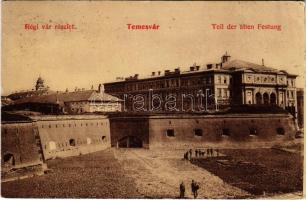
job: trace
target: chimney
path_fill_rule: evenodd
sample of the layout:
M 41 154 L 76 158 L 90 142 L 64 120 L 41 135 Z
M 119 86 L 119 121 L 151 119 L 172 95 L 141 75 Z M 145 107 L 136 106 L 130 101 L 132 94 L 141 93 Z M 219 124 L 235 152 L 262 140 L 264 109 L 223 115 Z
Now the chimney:
M 190 71 L 194 71 L 195 67 L 193 66 L 191 66 L 190 69 Z
M 264 64 L 264 59 L 262 57 L 262 66 L 266 66 Z
M 135 78 L 137 79 L 139 75 L 140 74 L 135 74 L 134 77 Z
M 98 91 L 99 93 L 103 93 L 104 91 L 104 85 L 100 84 L 99 83 Z
M 212 64 L 207 64 L 207 69 L 212 69 Z
M 179 67 L 178 69 L 177 67 L 175 70 L 176 73 L 179 73 L 180 71 Z
M 152 76 L 155 76 L 155 72 L 152 72 Z
M 161 75 L 161 71 L 158 71 L 158 75 Z
M 200 66 L 196 66 L 196 67 L 197 72 L 200 68 Z

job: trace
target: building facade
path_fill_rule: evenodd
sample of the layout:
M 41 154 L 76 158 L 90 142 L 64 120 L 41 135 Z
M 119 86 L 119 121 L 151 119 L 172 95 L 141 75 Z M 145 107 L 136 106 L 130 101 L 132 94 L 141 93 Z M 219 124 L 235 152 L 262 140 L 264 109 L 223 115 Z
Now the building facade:
M 295 81 L 297 76 L 289 73 L 283 70 L 278 70 L 265 66 L 263 60 L 261 65 L 239 60 L 235 60 L 231 61 L 231 56 L 226 53 L 221 58 L 221 62 L 204 66 L 192 65 L 188 71 L 181 71 L 178 67 L 173 71 L 165 70 L 164 73 L 158 72 L 153 72 L 149 77 L 141 77 L 137 74 L 126 78 L 118 78 L 116 81 L 104 84 L 105 92 L 124 100 L 124 111 L 196 111 L 207 110 L 208 108 L 221 109 L 230 105 L 253 104 L 278 105 L 283 108 L 291 107 L 295 108 L 297 103 L 296 100 L 296 90 Z

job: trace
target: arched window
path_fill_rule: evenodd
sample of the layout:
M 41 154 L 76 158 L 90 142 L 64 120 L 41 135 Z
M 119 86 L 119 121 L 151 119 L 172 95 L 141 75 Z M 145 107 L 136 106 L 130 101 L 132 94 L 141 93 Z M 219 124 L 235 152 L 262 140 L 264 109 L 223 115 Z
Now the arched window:
M 265 104 L 269 104 L 269 97 L 268 93 L 264 93 L 263 96 L 264 105 Z
M 9 165 L 15 165 L 15 160 L 14 155 L 10 153 L 6 153 L 5 155 L 4 153 L 3 159 L 3 163 Z
M 258 91 L 256 94 L 256 104 L 262 104 L 262 96 Z
M 271 93 L 270 98 L 270 104 L 276 104 L 276 97 L 275 93 Z

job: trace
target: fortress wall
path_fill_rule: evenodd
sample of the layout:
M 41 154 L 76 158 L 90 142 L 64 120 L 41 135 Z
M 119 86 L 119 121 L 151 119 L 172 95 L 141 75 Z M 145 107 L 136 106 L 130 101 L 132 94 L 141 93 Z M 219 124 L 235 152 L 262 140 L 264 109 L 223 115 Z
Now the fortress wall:
M 1 162 L 4 167 L 20 167 L 29 165 L 33 165 L 42 164 L 42 155 L 40 149 L 39 138 L 36 125 L 32 123 L 12 123 L 8 124 L 1 124 Z M 9 154 L 14 156 L 10 158 Z
M 165 146 L 186 146 L 186 142 L 196 145 L 207 144 L 219 144 L 225 148 L 224 144 L 233 147 L 238 145 L 236 144 L 242 144 L 251 146 L 254 145 L 267 142 L 271 144 L 287 140 L 293 139 L 295 135 L 296 131 L 294 120 L 290 115 L 278 114 L 268 114 L 262 115 L 258 114 L 240 115 L 229 115 L 199 116 L 152 116 L 149 120 L 149 133 L 150 148 Z M 174 130 L 174 137 L 168 136 L 166 131 L 170 129 Z M 202 136 L 196 136 L 194 129 L 198 129 L 202 130 Z
M 111 142 L 112 146 L 116 147 L 118 143 L 124 138 L 130 136 L 136 137 L 142 141 L 142 146 L 151 149 L 161 147 L 185 148 L 185 147 L 206 145 L 225 147 L 241 147 L 242 144 L 246 147 L 264 147 L 268 145 L 272 145 L 280 142 L 293 139 L 296 133 L 296 127 L 293 119 L 291 115 L 283 114 L 239 114 L 211 115 L 191 115 L 177 114 L 173 115 L 131 116 L 115 116 L 110 118 L 111 128 Z M 172 130 L 174 136 L 167 135 L 167 130 Z M 195 129 L 203 135 L 201 136 L 195 135 Z
M 85 154 L 105 149 L 110 147 L 110 134 L 109 121 L 106 117 L 90 118 L 84 118 L 58 119 L 42 119 L 37 121 L 36 123 L 38 127 L 40 137 L 42 142 L 42 146 L 45 159 L 48 159 L 58 157 L 63 157 L 74 156 L 82 154 Z

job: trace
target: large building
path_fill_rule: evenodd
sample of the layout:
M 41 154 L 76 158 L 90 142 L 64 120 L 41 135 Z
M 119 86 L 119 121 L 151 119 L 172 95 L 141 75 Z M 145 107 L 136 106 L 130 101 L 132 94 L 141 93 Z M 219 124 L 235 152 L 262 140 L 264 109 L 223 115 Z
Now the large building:
M 295 112 L 296 102 L 296 88 L 295 83 L 297 75 L 290 74 L 283 70 L 278 70 L 264 65 L 263 59 L 261 65 L 239 60 L 230 60 L 231 56 L 226 53 L 221 57 L 221 62 L 204 66 L 192 65 L 188 71 L 182 71 L 177 67 L 174 71 L 166 70 L 163 72 L 153 72 L 149 77 L 141 77 L 137 74 L 126 78 L 117 78 L 116 81 L 104 84 L 105 92 L 124 100 L 124 107 L 125 111 L 201 111 L 209 108 L 220 109 L 231 105 L 252 104 L 256 104 L 277 105 L 283 108 L 290 108 L 290 112 Z

